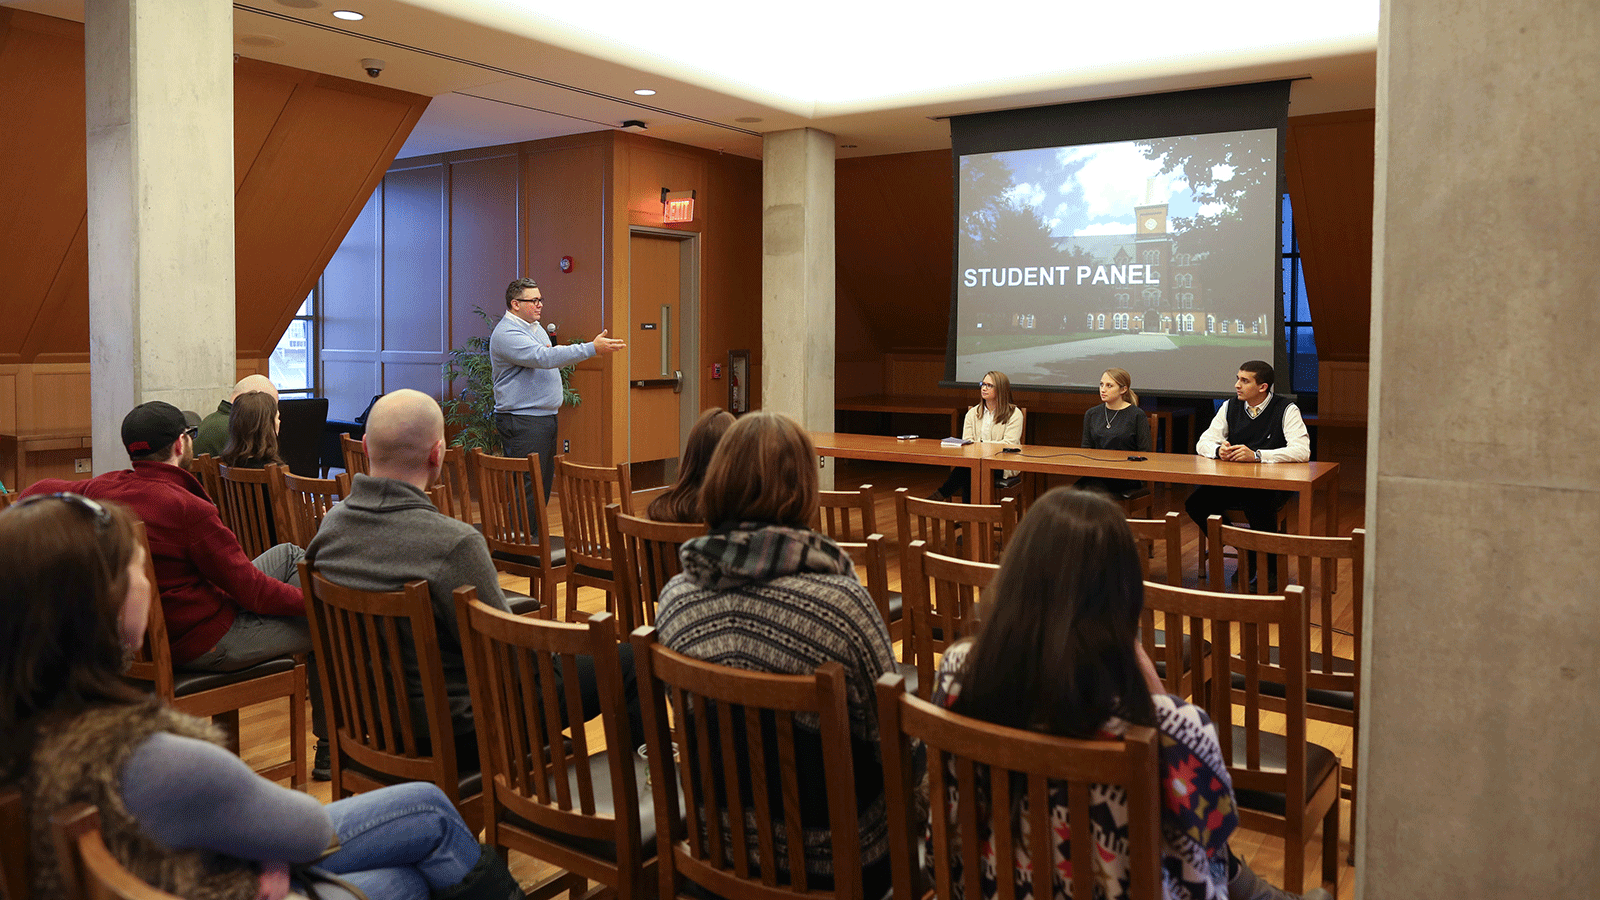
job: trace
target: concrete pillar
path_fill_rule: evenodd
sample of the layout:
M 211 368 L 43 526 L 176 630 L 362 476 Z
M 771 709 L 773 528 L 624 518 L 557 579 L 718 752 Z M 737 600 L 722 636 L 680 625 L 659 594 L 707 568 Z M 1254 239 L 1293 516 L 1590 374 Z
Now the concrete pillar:
M 158 399 L 204 414 L 214 409 L 236 377 L 234 226 L 232 7 L 228 0 L 88 0 L 85 4 L 87 161 L 92 424 L 95 472 L 128 467 L 120 436 L 120 419 L 137 403 Z
M 1600 851 L 1600 648 L 1600 355 L 1600 261 L 1592 219 L 1600 202 L 1600 13 L 1592 0 L 1391 0 L 1384 5 L 1379 47 L 1373 312 L 1367 522 L 1369 534 L 1357 897 L 1374 898 L 1582 897 L 1595 895 Z
M 763 153 L 762 388 L 763 408 L 790 415 L 811 431 L 834 431 L 835 299 L 835 137 L 809 128 L 765 135 Z M 824 490 L 832 487 L 832 458 L 823 462 L 822 477 Z

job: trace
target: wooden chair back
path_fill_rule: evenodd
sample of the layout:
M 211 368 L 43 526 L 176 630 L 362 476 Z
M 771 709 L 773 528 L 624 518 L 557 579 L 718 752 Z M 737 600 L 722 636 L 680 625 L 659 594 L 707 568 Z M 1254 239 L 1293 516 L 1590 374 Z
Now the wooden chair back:
M 0 786 L 0 900 L 28 900 L 32 879 L 31 860 L 31 831 L 26 803 L 20 788 L 14 785 Z
M 567 579 L 567 606 L 564 619 L 577 622 L 583 618 L 577 607 L 577 589 L 583 585 L 600 588 L 607 593 L 607 610 L 614 610 L 616 589 L 616 559 L 606 521 L 605 508 L 616 503 L 624 514 L 632 514 L 632 491 L 627 463 L 605 468 L 573 463 L 563 455 L 556 458 L 555 463 L 564 538 L 570 570 Z
M 361 438 L 353 438 L 347 433 L 340 433 L 340 445 L 346 471 L 349 475 L 362 474 L 370 474 L 370 464 L 364 443 Z
M 933 688 L 936 653 L 942 653 L 949 644 L 975 632 L 978 621 L 978 603 L 999 568 L 997 564 L 970 560 L 931 552 L 923 540 L 914 540 L 907 549 L 905 566 L 902 570 L 902 585 L 911 633 L 907 640 L 913 644 L 912 656 L 918 672 L 917 693 L 924 699 L 929 699 Z
M 1016 499 L 1008 497 L 993 505 L 935 501 L 912 497 L 906 487 L 895 490 L 894 500 L 902 554 L 912 541 L 921 540 L 931 552 L 985 562 L 995 562 L 1019 523 Z
M 655 822 L 649 797 L 639 795 L 646 769 L 634 750 L 644 736 L 631 734 L 612 615 L 600 612 L 579 625 L 520 617 L 493 609 L 477 600 L 469 587 L 455 593 L 477 726 L 484 783 L 485 841 L 493 846 L 517 850 L 612 888 L 620 898 L 642 898 L 655 889 L 654 845 L 643 847 L 640 818 Z M 582 710 L 577 673 L 579 657 L 591 657 L 600 701 L 605 749 L 591 746 L 581 716 L 564 719 L 562 711 Z
M 811 675 L 774 675 L 719 666 L 680 655 L 659 644 L 653 628 L 632 635 L 657 819 L 661 898 L 685 896 L 685 879 L 729 900 L 793 900 L 798 897 L 862 900 L 860 845 L 843 666 L 836 661 L 824 664 Z M 807 827 L 831 829 L 832 871 L 843 873 L 829 890 L 817 884 L 806 871 L 803 835 Z M 820 793 L 827 803 L 825 820 L 802 820 L 802 800 L 815 801 Z M 810 763 L 802 776 L 800 759 L 821 757 L 820 773 Z
M 1202 660 L 1204 686 L 1195 699 L 1217 725 L 1223 758 L 1228 761 L 1242 826 L 1281 835 L 1285 841 L 1285 890 L 1298 893 L 1303 891 L 1305 849 L 1320 818 L 1323 824 L 1323 881 L 1337 881 L 1340 766 L 1338 756 L 1308 740 L 1306 702 L 1306 613 L 1304 588 L 1290 585 L 1282 595 L 1245 596 L 1145 583 L 1145 604 L 1164 614 L 1169 655 L 1185 642 L 1191 659 Z M 1283 734 L 1277 734 L 1264 714 L 1262 686 L 1266 681 L 1286 686 L 1282 707 Z M 1169 656 L 1165 680 L 1169 692 L 1178 693 L 1179 665 Z M 1265 651 L 1277 640 L 1277 660 L 1269 661 Z
M 555 586 L 568 576 L 568 567 L 564 541 L 551 535 L 547 509 L 542 489 L 542 475 L 538 456 L 534 453 L 522 459 L 492 456 L 474 448 L 468 454 L 468 465 L 479 488 L 483 533 L 497 570 L 530 578 L 529 594 L 541 600 L 541 617 L 552 618 L 555 608 Z M 523 480 L 530 476 L 535 490 L 525 491 Z
M 1095 890 L 1097 873 L 1114 878 L 1119 865 L 1106 866 L 1094 839 L 1079 840 L 1100 827 L 1090 817 L 1090 785 L 1114 785 L 1126 791 L 1128 840 L 1121 856 L 1129 877 L 1128 897 L 1146 900 L 1162 898 L 1159 741 L 1154 728 L 1131 726 L 1122 740 L 1077 740 L 1004 727 L 961 716 L 909 694 L 900 676 L 890 673 L 877 682 L 895 896 L 916 896 L 917 849 L 911 842 L 929 826 L 935 897 L 962 896 L 983 897 L 979 876 L 991 863 L 982 857 L 987 848 L 1006 869 L 998 879 L 1001 897 L 1014 896 L 1014 875 L 1030 882 L 1033 897 L 1058 897 L 1070 894 L 1061 880 L 1062 862 L 1070 862 L 1071 896 L 1084 898 L 1121 893 L 1118 880 Z M 914 750 L 919 743 L 925 747 L 931 822 L 920 821 L 914 781 Z M 1070 857 L 1059 859 L 1059 833 L 1071 827 Z M 1055 820 L 1054 806 L 1064 794 L 1068 811 L 1066 824 Z M 1051 872 L 1051 885 L 1033 882 L 1039 872 Z
M 866 535 L 862 541 L 834 541 L 837 545 L 851 557 L 859 578 L 873 600 L 883 618 L 886 628 L 892 628 L 893 622 L 890 606 L 891 593 L 888 585 L 887 562 L 888 549 L 886 537 L 878 532 Z
M 216 500 L 223 522 L 235 533 L 247 557 L 255 558 L 279 542 L 279 534 L 288 534 L 291 529 L 278 520 L 278 512 L 271 502 L 273 484 L 281 480 L 284 467 L 273 465 L 260 469 L 218 465 L 220 493 Z
M 155 569 L 144 523 L 135 523 L 136 537 L 145 552 L 145 573 L 151 591 L 144 644 L 133 653 L 124 674 L 128 679 L 151 683 L 154 693 L 176 709 L 191 715 L 210 718 L 225 729 L 232 752 L 240 753 L 240 708 L 280 699 L 288 701 L 290 760 L 255 770 L 268 780 L 290 779 L 290 785 L 301 785 L 307 781 L 306 748 L 306 718 L 307 676 L 303 658 L 285 655 L 232 673 L 175 671 Z
M 16 492 L 12 492 L 0 491 L 0 512 L 3 512 L 17 496 Z
M 837 542 L 865 542 L 868 536 L 878 532 L 874 492 L 872 484 L 863 484 L 856 490 L 833 491 L 825 490 L 819 492 L 820 498 L 817 521 L 813 523 L 813 528 Z
M 98 809 L 86 803 L 78 803 L 67 807 L 51 817 L 52 836 L 67 896 L 64 900 L 183 900 L 181 898 L 148 884 L 132 873 L 111 853 L 102 836 Z
M 438 497 L 429 491 L 439 511 L 468 524 L 474 524 L 472 505 L 472 495 L 466 461 L 466 451 L 461 447 L 449 447 L 445 450 L 440 475 L 434 489 L 439 491 Z
M 218 471 L 220 464 L 219 460 L 210 454 L 201 454 L 194 457 L 191 463 L 191 472 L 201 483 L 209 498 L 220 507 L 221 486 Z
M 285 530 L 279 537 L 302 548 L 307 547 L 316 534 L 325 515 L 334 505 L 349 496 L 351 481 L 349 473 L 341 473 L 335 478 L 315 478 L 296 475 L 286 469 L 280 469 L 280 477 L 271 482 L 273 509 L 282 519 Z
M 1352 760 L 1359 747 L 1360 659 L 1364 615 L 1363 578 L 1365 531 L 1357 528 L 1348 538 L 1266 533 L 1223 525 L 1219 515 L 1208 519 L 1208 538 L 1215 551 L 1210 558 L 1211 583 L 1216 589 L 1251 594 L 1265 593 L 1270 586 L 1261 558 L 1275 557 L 1278 578 L 1304 587 L 1308 599 L 1307 632 L 1307 711 L 1310 718 L 1352 728 Z M 1269 709 L 1278 709 L 1281 686 L 1270 681 L 1263 686 L 1263 701 Z M 1225 581 L 1224 555 L 1229 547 L 1236 551 L 1238 561 L 1232 582 Z M 1353 764 L 1342 769 L 1348 794 L 1353 802 L 1358 769 Z M 1350 561 L 1352 576 L 1344 580 L 1346 605 L 1340 602 L 1338 570 L 1344 560 Z M 1248 582 L 1249 559 L 1256 556 L 1257 579 L 1253 588 Z M 1261 647 L 1269 662 L 1281 651 L 1274 645 Z M 1347 610 L 1351 627 L 1348 633 L 1336 626 Z
M 617 580 L 618 595 L 617 610 L 619 637 L 625 637 L 638 627 L 655 624 L 655 610 L 661 590 L 671 578 L 681 572 L 680 547 L 683 542 L 707 533 L 708 527 L 702 523 L 666 523 L 623 513 L 617 503 L 607 507 L 608 527 L 614 528 L 613 547 L 620 547 L 621 559 Z
M 445 792 L 474 833 L 482 826 L 478 792 L 464 793 L 447 699 L 433 607 L 427 582 L 416 579 L 397 591 L 368 592 L 337 585 L 323 577 L 307 559 L 298 563 L 314 651 L 318 660 L 331 749 L 331 778 L 334 799 L 405 781 L 433 782 Z M 413 672 L 422 694 L 422 716 L 418 716 L 412 701 L 408 673 Z
M 1182 515 L 1175 511 L 1169 511 L 1160 519 L 1128 519 L 1127 523 L 1136 542 L 1149 547 L 1151 551 L 1147 558 L 1145 580 L 1179 586 L 1183 585 L 1182 558 L 1183 546 L 1181 530 Z M 1155 555 L 1154 550 L 1158 542 L 1163 549 L 1160 555 Z

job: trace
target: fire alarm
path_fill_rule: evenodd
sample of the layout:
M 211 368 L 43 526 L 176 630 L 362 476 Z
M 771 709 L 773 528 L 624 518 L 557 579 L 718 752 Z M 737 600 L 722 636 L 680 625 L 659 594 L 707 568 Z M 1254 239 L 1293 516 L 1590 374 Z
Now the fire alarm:
M 574 263 L 572 257 L 568 256 L 562 256 L 559 262 L 560 270 L 564 273 L 569 273 L 572 271 Z

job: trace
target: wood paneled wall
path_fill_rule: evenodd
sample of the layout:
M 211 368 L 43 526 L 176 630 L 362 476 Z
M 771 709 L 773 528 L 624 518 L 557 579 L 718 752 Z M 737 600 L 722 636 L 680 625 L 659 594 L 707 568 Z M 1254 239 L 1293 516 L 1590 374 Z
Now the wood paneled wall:
M 0 430 L 32 432 L 89 428 L 89 341 L 84 57 L 82 24 L 11 9 L 0 9 L 0 212 L 0 406 Z M 242 58 L 235 66 L 236 298 L 218 298 L 218 302 L 236 302 L 239 372 L 265 371 L 267 358 L 429 101 L 426 97 Z M 44 460 L 46 474 L 71 474 L 71 454 Z
M 323 382 L 333 416 L 356 415 L 374 394 L 409 386 L 443 398 L 453 393 L 438 375 L 449 349 L 489 330 L 472 310 L 477 305 L 494 318 L 504 313 L 504 287 L 518 275 L 534 278 L 546 300 L 542 322 L 558 326 L 557 342 L 591 338 L 603 328 L 623 333 L 629 277 L 627 238 L 631 224 L 660 225 L 660 187 L 697 191 L 697 221 L 678 228 L 700 234 L 701 256 L 699 349 L 702 405 L 724 405 L 726 380 L 711 380 L 710 364 L 725 361 L 730 348 L 760 351 L 760 162 L 622 133 L 595 133 L 406 160 L 394 165 L 329 266 L 323 281 Z M 560 436 L 576 461 L 603 465 L 626 460 L 628 432 L 619 418 L 627 395 L 627 367 L 601 355 L 579 365 L 572 381 L 583 402 L 560 415 Z M 573 258 L 571 271 L 560 271 L 561 257 Z

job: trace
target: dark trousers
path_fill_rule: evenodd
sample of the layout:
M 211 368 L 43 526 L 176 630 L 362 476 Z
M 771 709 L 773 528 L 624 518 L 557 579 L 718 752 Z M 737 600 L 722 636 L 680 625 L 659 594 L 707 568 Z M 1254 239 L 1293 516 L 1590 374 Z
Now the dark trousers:
M 529 454 L 538 454 L 541 469 L 543 496 L 548 501 L 552 486 L 557 436 L 557 419 L 556 415 L 532 416 L 508 413 L 497 413 L 495 419 L 497 430 L 502 440 L 504 456 L 524 459 Z M 525 490 L 532 508 L 532 492 L 531 479 L 525 479 Z
M 1232 524 L 1227 517 L 1227 510 L 1239 510 L 1244 512 L 1251 529 L 1259 532 L 1278 533 L 1277 521 L 1278 513 L 1292 495 L 1288 492 L 1204 485 L 1195 490 L 1185 502 L 1186 511 L 1204 535 L 1207 529 L 1207 518 L 1212 515 L 1223 515 L 1223 524 Z M 1276 589 L 1276 557 L 1268 555 L 1269 589 Z M 1252 580 L 1254 575 L 1255 554 L 1251 553 L 1249 563 Z M 1211 548 L 1211 552 L 1219 552 L 1220 548 Z

